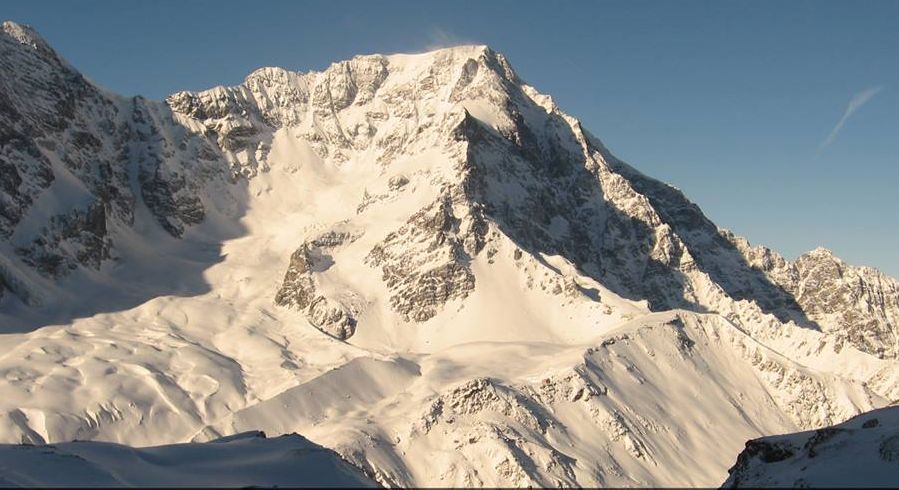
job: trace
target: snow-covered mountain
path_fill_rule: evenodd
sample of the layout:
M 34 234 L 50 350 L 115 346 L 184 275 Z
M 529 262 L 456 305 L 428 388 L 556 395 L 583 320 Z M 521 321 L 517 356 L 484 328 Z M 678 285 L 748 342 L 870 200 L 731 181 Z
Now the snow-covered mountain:
M 0 37 L 0 319 L 4 355 L 0 359 L 0 441 L 40 443 L 84 438 L 142 446 L 206 440 L 249 430 L 297 432 L 335 451 L 384 485 L 719 485 L 746 439 L 831 425 L 899 398 L 899 283 L 872 269 L 849 266 L 822 249 L 791 261 L 719 228 L 678 190 L 644 175 L 610 154 L 579 122 L 519 78 L 504 57 L 484 46 L 463 46 L 413 55 L 361 55 L 316 73 L 260 68 L 238 86 L 174 94 L 162 102 L 112 95 L 84 79 L 29 28 L 6 22 Z

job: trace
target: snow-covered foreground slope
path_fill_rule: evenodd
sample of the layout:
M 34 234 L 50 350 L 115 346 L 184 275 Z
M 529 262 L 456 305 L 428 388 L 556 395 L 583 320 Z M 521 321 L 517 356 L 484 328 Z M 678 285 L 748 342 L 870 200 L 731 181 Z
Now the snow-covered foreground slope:
M 360 359 L 225 418 L 204 431 L 203 439 L 259 426 L 275 432 L 302 431 L 313 439 L 334 448 L 387 484 L 405 486 L 421 482 L 443 486 L 553 486 L 706 485 L 722 478 L 730 461 L 721 454 L 735 454 L 751 435 L 779 432 L 788 427 L 820 426 L 884 403 L 861 385 L 807 370 L 756 342 L 722 318 L 680 311 L 639 317 L 583 344 L 563 345 L 532 342 L 479 342 L 459 345 L 428 355 L 405 355 L 383 360 Z
M 518 78 L 503 56 L 483 46 L 466 46 L 413 55 L 360 56 L 308 74 L 267 67 L 256 71 L 242 85 L 173 95 L 163 103 L 108 94 L 88 83 L 27 28 L 6 22 L 0 41 L 0 201 L 0 440 L 11 443 L 93 440 L 143 446 L 207 440 L 249 430 L 299 433 L 340 454 L 378 482 L 391 485 L 718 485 L 746 439 L 834 424 L 899 397 L 896 339 L 899 285 L 876 271 L 846 265 L 828 253 L 815 250 L 794 263 L 718 228 L 679 192 L 617 160 L 575 120 Z
M 345 462 L 334 452 L 316 445 L 295 434 L 269 438 L 258 432 L 241 434 L 202 444 L 178 444 L 137 449 L 112 443 L 81 441 L 49 445 L 0 445 L 0 485 L 38 487 L 71 486 L 101 487 L 118 486 L 239 487 L 256 486 L 317 487 L 377 487 L 375 483 L 368 479 L 357 469 Z
M 899 407 L 891 406 L 858 416 L 838 425 L 800 433 L 774 436 L 749 441 L 732 469 L 724 487 L 832 487 L 836 488 L 857 487 L 895 487 L 899 478 Z

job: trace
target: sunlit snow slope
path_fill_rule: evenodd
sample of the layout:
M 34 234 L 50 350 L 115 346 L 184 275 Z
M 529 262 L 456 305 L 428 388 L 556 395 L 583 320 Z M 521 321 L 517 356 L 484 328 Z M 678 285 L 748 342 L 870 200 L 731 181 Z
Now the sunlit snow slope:
M 93 440 L 143 446 L 209 440 L 243 431 L 296 432 L 336 451 L 381 485 L 720 485 L 747 439 L 835 424 L 899 397 L 899 284 L 874 270 L 849 266 L 823 249 L 792 262 L 717 227 L 676 189 L 645 176 L 613 156 L 573 118 L 519 78 L 504 57 L 484 46 L 465 46 L 412 55 L 360 56 L 305 74 L 272 67 L 256 70 L 240 86 L 174 94 L 164 102 L 112 95 L 86 81 L 29 28 L 5 22 L 0 39 L 0 294 L 0 440 L 11 443 Z

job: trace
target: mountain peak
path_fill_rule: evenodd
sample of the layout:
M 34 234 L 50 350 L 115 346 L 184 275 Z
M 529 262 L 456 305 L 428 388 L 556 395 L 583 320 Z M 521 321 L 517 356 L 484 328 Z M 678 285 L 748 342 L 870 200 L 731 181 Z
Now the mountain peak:
M 522 82 L 504 57 L 485 45 L 463 45 L 414 54 L 368 54 L 334 62 L 323 70 L 303 72 L 274 67 L 259 68 L 248 75 L 242 84 L 230 87 L 221 86 L 199 92 L 179 92 L 167 98 L 166 102 L 173 111 L 201 122 L 208 131 L 217 135 L 218 143 L 229 149 L 246 148 L 252 150 L 242 156 L 238 167 L 249 175 L 266 166 L 255 158 L 258 143 L 268 147 L 262 140 L 269 137 L 271 130 L 287 127 L 300 131 L 321 158 L 331 157 L 344 161 L 354 152 L 374 147 L 382 163 L 394 157 L 399 148 L 422 135 L 421 131 L 409 129 L 416 126 L 444 127 L 440 124 L 460 103 L 474 116 L 491 126 L 512 128 L 514 99 L 540 98 L 536 93 L 527 96 L 520 94 Z
M 830 257 L 834 257 L 834 253 L 829 249 L 822 246 L 819 246 L 811 250 L 804 255 L 815 257 L 823 258 Z
M 5 34 L 19 42 L 21 44 L 29 46 L 40 51 L 49 52 L 54 52 L 43 38 L 31 26 L 17 23 L 13 21 L 4 21 L 2 25 L 2 29 Z
M 358 56 L 353 59 L 375 56 L 383 58 L 393 67 L 398 69 L 415 71 L 415 68 L 424 67 L 435 67 L 447 69 L 456 69 L 471 61 L 482 63 L 508 80 L 518 82 L 518 77 L 505 56 L 484 44 L 465 44 L 439 48 L 417 53 L 397 53 L 386 55 L 372 55 Z

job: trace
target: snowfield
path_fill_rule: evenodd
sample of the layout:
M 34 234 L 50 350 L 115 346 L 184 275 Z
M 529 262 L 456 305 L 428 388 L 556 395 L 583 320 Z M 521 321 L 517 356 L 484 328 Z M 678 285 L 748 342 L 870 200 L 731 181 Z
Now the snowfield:
M 0 35 L 0 400 L 0 480 L 11 484 L 216 485 L 557 486 L 709 486 L 721 484 L 748 439 L 831 426 L 899 399 L 899 283 L 872 269 L 849 266 L 822 248 L 792 262 L 714 225 L 683 194 L 618 160 L 574 119 L 519 78 L 505 58 L 485 46 L 463 46 L 414 55 L 364 55 L 307 74 L 263 67 L 238 86 L 174 94 L 164 102 L 111 95 L 87 82 L 28 27 L 6 22 Z M 251 431 L 304 436 L 222 438 Z

